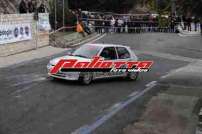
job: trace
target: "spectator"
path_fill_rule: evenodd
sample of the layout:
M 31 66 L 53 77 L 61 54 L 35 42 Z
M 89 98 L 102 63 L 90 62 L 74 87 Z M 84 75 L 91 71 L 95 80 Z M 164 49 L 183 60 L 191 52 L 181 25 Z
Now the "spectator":
M 112 15 L 110 22 L 111 28 L 110 32 L 115 32 L 114 28 L 115 24 L 115 20 L 113 16 Z
M 19 11 L 21 14 L 28 13 L 28 5 L 27 1 L 23 0 L 21 0 L 20 4 L 19 5 Z
M 175 21 L 173 17 L 171 17 L 171 23 L 170 24 L 171 32 L 175 32 Z
M 77 24 L 77 26 L 76 31 L 82 35 L 84 37 L 85 37 L 84 28 L 83 30 L 83 25 L 82 21 L 78 21 Z
M 121 32 L 123 32 L 123 27 L 124 23 L 123 19 L 119 18 L 118 21 L 118 28 L 119 26 L 118 30 L 119 34 Z
M 46 8 L 44 2 L 42 2 L 38 9 L 38 12 L 41 13 L 45 13 L 46 12 Z
M 109 18 L 106 17 L 105 20 L 105 32 L 108 33 L 109 32 L 110 22 Z
M 36 6 L 35 1 L 33 0 L 29 0 L 28 3 L 28 9 L 29 13 L 31 13 L 35 12 Z
M 182 19 L 183 19 L 184 26 L 183 30 L 186 30 L 187 28 L 187 18 L 183 15 Z
M 187 23 L 188 31 L 192 31 L 191 26 L 192 19 L 190 17 L 187 19 Z
M 89 27 L 88 28 L 88 23 L 87 23 L 83 21 L 82 20 L 82 25 L 84 32 L 86 32 L 89 36 L 91 33 L 91 31 Z
M 195 31 L 197 31 L 198 25 L 198 18 L 196 17 L 194 17 L 194 23 Z
M 101 16 L 99 15 L 98 15 L 96 20 L 96 24 L 95 27 L 96 25 L 96 30 L 98 33 L 102 33 L 103 24 L 103 20 Z

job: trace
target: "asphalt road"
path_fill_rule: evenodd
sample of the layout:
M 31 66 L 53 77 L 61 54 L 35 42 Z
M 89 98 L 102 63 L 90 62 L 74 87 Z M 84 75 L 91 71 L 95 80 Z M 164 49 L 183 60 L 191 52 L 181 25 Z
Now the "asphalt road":
M 107 36 L 97 42 L 104 43 L 115 43 L 128 45 L 136 52 L 141 60 L 153 60 L 154 64 L 150 72 L 141 74 L 139 78 L 136 82 L 132 82 L 121 79 L 113 79 L 94 81 L 91 85 L 87 86 L 80 85 L 78 82 L 70 82 L 61 80 L 53 81 L 47 79 L 46 70 L 46 65 L 50 59 L 65 54 L 54 55 L 56 56 L 30 61 L 10 67 L 0 69 L 0 134 L 68 134 L 85 125 L 93 122 L 111 106 L 123 100 L 134 91 L 140 91 L 144 89 L 146 84 L 150 83 L 152 81 L 158 81 L 160 77 L 166 75 L 172 70 L 182 67 L 188 64 L 190 62 L 185 61 L 186 57 L 197 59 L 201 59 L 202 57 L 201 37 L 188 37 L 184 38 L 180 37 L 175 34 L 144 34 L 140 35 L 134 34 L 113 34 Z M 100 130 L 93 133 L 118 134 L 129 123 L 133 122 L 135 119 L 130 117 L 138 110 L 136 104 L 131 104 L 132 110 L 127 109 L 122 111 L 117 119 L 113 119 L 102 126 Z M 163 53 L 181 56 L 181 59 L 176 60 L 170 57 L 162 56 L 154 56 L 151 54 L 138 53 L 139 50 L 144 51 L 149 51 L 153 53 Z M 139 106 L 143 106 L 140 100 L 138 105 Z

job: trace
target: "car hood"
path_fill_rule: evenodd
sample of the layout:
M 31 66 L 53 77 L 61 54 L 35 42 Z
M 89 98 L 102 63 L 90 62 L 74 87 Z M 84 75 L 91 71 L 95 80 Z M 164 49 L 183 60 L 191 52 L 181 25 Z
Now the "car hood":
M 79 62 L 86 61 L 88 62 L 89 61 L 90 63 L 91 59 L 81 57 L 75 56 L 63 56 L 61 57 L 55 58 L 51 60 L 50 59 L 50 63 L 51 65 L 55 65 L 62 59 L 77 59 Z

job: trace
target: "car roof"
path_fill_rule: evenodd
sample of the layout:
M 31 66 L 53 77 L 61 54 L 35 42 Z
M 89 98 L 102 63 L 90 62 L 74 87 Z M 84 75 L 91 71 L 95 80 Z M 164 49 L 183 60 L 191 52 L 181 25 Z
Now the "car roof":
M 111 44 L 97 43 L 94 43 L 90 44 L 85 44 L 88 45 L 96 46 L 107 47 L 124 47 L 128 48 L 128 46 L 121 45 L 117 44 Z

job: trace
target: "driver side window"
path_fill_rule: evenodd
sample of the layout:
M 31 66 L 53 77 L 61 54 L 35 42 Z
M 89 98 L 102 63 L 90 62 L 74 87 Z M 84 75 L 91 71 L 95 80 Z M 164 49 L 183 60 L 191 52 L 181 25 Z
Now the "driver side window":
M 117 56 L 116 51 L 114 47 L 107 47 L 105 48 L 104 48 L 100 55 L 102 57 L 106 59 L 107 60 L 112 60 L 117 59 Z

